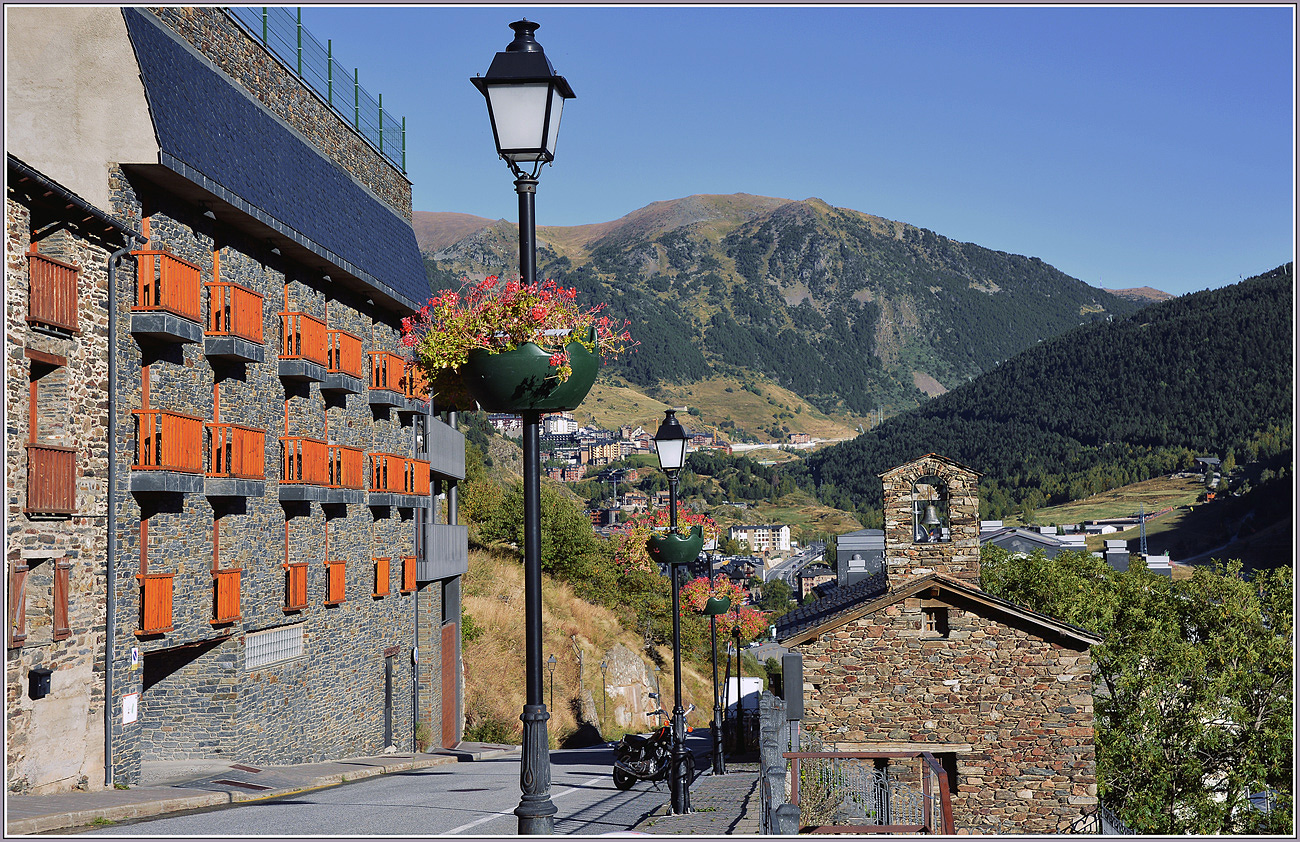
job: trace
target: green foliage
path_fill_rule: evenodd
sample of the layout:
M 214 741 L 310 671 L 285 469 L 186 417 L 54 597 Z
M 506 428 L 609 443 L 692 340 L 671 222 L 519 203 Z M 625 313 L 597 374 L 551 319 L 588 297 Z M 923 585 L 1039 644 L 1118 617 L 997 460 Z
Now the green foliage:
M 792 607 L 790 603 L 792 592 L 790 586 L 778 578 L 765 583 L 761 587 L 761 599 L 759 605 L 765 612 L 769 612 L 769 622 L 774 622 L 778 618 L 789 612 Z
M 464 733 L 464 740 L 468 742 L 479 742 L 502 745 L 516 745 L 520 743 L 513 724 L 492 714 L 472 711 L 466 716 L 466 723 Z
M 982 585 L 987 592 L 1097 632 L 1105 641 L 1092 649 L 1095 691 L 1098 787 L 1103 798 L 1140 834 L 1291 833 L 1293 750 L 1293 586 L 1290 566 L 1244 576 L 1239 561 L 1195 570 L 1191 580 L 1173 581 L 1138 566 L 1121 575 L 1085 552 L 1064 552 L 1049 560 L 1040 554 L 1018 559 L 996 548 L 986 547 L 981 556 Z M 1268 790 L 1278 797 L 1279 807 L 1267 815 L 1247 808 L 1248 795 Z
M 1227 288 L 1192 294 L 1153 305 L 1128 318 L 1078 329 L 1044 342 L 1008 360 L 993 371 L 882 424 L 855 440 L 811 454 L 806 464 L 823 500 L 834 506 L 850 501 L 873 508 L 882 502 L 878 473 L 933 450 L 983 472 L 981 518 L 999 518 L 1026 504 L 1031 511 L 1191 466 L 1194 453 L 1240 450 L 1267 428 L 1283 429 L 1289 446 L 1293 372 L 1291 341 L 1292 265 L 1287 266 Z M 1205 324 L 1216 325 L 1216 341 L 1204 342 Z
M 467 611 L 463 602 L 461 603 L 461 638 L 464 643 L 472 643 L 480 639 L 484 633 L 484 629 L 476 623 L 472 616 Z
M 572 580 L 583 576 L 596 543 L 590 520 L 577 502 L 554 482 L 543 481 L 540 486 L 539 504 L 541 533 L 541 565 L 543 571 Z M 516 484 L 503 494 L 498 505 L 486 513 L 479 533 L 484 540 L 511 543 L 520 548 L 524 545 L 523 501 L 524 491 L 522 484 Z

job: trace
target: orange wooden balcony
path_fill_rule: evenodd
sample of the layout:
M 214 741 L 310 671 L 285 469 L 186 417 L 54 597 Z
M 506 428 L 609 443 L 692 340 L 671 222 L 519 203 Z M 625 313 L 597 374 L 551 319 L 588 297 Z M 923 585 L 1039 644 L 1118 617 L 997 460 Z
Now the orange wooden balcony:
M 172 617 L 173 574 L 137 574 L 136 578 L 141 587 L 141 605 L 140 628 L 135 634 L 140 635 L 162 634 L 173 630 Z
M 31 251 L 26 255 L 28 259 L 29 299 L 27 322 L 78 334 L 78 267 Z
M 406 459 L 404 474 L 404 493 L 423 495 L 429 495 L 431 486 L 430 462 L 414 459 Z
M 343 330 L 331 329 L 326 332 L 327 342 L 327 371 L 331 373 L 340 373 L 362 378 L 364 374 L 362 347 L 361 339 Z
M 200 268 L 165 251 L 137 251 L 132 253 L 137 260 L 137 279 L 134 303 L 132 309 L 136 311 L 164 311 L 197 323 L 202 322 L 200 300 Z
M 416 590 L 416 568 L 417 560 L 415 556 L 402 557 L 402 582 L 401 593 L 408 593 Z
M 76 450 L 72 448 L 33 443 L 27 445 L 27 498 L 25 512 L 32 514 L 67 515 L 73 514 L 76 509 Z
M 396 392 L 401 392 L 406 362 L 400 355 L 389 352 L 370 352 L 370 389 L 389 390 Z
M 325 601 L 327 605 L 334 605 L 345 601 L 345 561 L 335 560 L 327 562 L 326 566 L 327 572 L 327 595 Z
M 318 485 L 327 486 L 330 480 L 329 463 L 329 445 L 325 442 L 303 437 L 281 437 L 281 483 Z
M 209 317 L 204 331 L 210 336 L 232 336 L 262 345 L 264 339 L 263 296 L 241 285 L 229 282 L 206 283 L 208 293 Z
M 338 445 L 329 445 L 328 454 L 329 471 L 328 482 L 329 487 L 361 490 L 365 488 L 364 477 L 365 454 L 362 449 Z
M 135 459 L 133 470 L 159 470 L 198 474 L 203 472 L 203 439 L 204 419 L 163 410 L 134 410 L 135 425 Z
M 261 480 L 265 478 L 265 431 L 237 424 L 219 423 L 207 423 L 206 427 L 208 438 L 209 463 L 207 476 Z
M 406 468 L 406 457 L 394 454 L 378 453 L 370 453 L 371 479 L 369 490 L 373 492 L 384 492 L 403 493 Z
M 214 619 L 210 622 L 215 625 L 232 622 L 240 619 L 241 613 L 240 598 L 242 569 L 227 569 L 213 571 L 214 587 Z
M 402 394 L 409 399 L 424 401 L 429 400 L 428 382 L 420 368 L 404 361 L 405 369 L 400 385 Z
M 279 314 L 281 325 L 281 336 L 280 359 L 302 359 L 324 366 L 328 363 L 326 336 L 327 330 L 324 322 L 308 314 L 297 312 L 283 312 Z
M 374 558 L 375 572 L 375 583 L 374 596 L 378 597 L 385 596 L 390 594 L 390 566 L 391 558 L 386 557 L 384 558 Z
M 284 564 L 285 574 L 285 603 L 283 610 L 287 612 L 303 610 L 307 607 L 308 590 L 307 585 L 308 575 L 308 564 L 304 562 Z

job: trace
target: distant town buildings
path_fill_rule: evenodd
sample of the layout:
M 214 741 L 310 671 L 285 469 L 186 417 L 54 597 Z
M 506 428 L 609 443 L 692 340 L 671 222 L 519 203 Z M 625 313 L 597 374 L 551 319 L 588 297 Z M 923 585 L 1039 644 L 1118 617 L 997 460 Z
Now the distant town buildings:
M 791 550 L 790 529 L 788 525 L 739 525 L 729 527 L 728 538 L 745 542 L 752 553 L 765 556 L 780 553 L 787 553 Z

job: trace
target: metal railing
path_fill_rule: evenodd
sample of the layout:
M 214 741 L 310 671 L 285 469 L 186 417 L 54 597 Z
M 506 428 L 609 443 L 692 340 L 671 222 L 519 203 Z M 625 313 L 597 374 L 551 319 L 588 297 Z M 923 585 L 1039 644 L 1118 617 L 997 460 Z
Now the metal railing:
M 1069 832 L 1073 834 L 1108 835 L 1136 835 L 1135 831 L 1131 829 L 1112 811 L 1103 803 L 1099 801 L 1093 810 L 1081 816 L 1071 824 Z
M 381 94 L 375 97 L 359 84 L 359 70 L 353 68 L 350 73 L 335 57 L 330 39 L 323 45 L 302 26 L 302 8 L 276 7 L 227 7 L 225 12 L 253 38 L 264 45 L 283 65 L 313 91 L 349 126 L 405 174 L 406 170 L 405 117 L 396 117 L 384 110 Z

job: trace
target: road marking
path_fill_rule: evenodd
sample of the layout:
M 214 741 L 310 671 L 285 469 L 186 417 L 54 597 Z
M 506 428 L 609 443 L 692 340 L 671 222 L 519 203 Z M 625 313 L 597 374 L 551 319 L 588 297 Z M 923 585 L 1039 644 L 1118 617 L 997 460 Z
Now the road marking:
M 445 831 L 446 836 L 465 832 L 469 829 L 497 818 L 513 814 L 513 809 L 487 815 L 470 823 Z M 551 796 L 552 800 L 557 799 L 591 786 L 604 780 L 603 776 L 595 778 Z

